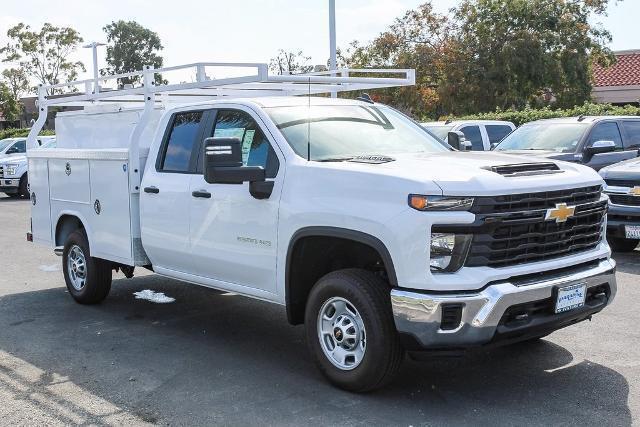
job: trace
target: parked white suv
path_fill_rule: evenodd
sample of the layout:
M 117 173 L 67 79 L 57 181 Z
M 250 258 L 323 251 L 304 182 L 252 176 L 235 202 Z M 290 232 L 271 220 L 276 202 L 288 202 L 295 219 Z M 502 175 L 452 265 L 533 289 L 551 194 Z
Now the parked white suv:
M 446 120 L 448 121 L 428 122 L 421 123 L 423 127 L 443 141 L 447 141 L 448 133 L 452 131 L 461 131 L 465 137 L 471 144 L 471 149 L 475 151 L 488 151 L 512 131 L 516 128 L 513 123 L 506 121 L 476 120 L 457 121 Z
M 0 157 L 0 193 L 4 192 L 10 197 L 29 197 L 26 148 L 26 138 L 10 138 L 12 139 L 0 141 L 0 147 L 4 141 L 9 141 L 6 145 L 5 151 L 6 155 Z M 49 136 L 38 137 L 38 142 L 41 148 L 51 148 L 55 147 L 55 137 Z
M 29 170 L 33 195 L 31 240 L 50 245 L 61 257 L 68 293 L 80 304 L 97 304 L 108 296 L 114 267 L 131 276 L 134 266 L 145 267 L 158 274 L 283 305 L 292 324 L 304 324 L 310 351 L 320 369 L 332 383 L 349 390 L 364 391 L 380 387 L 392 379 L 406 352 L 459 352 L 475 347 L 535 339 L 593 316 L 610 304 L 616 293 L 615 265 L 604 235 L 607 200 L 601 193 L 602 179 L 590 168 L 563 162 L 539 161 L 505 154 L 457 152 L 447 148 L 409 118 L 387 106 L 364 101 L 315 97 L 216 98 L 161 108 L 152 98 L 163 86 L 144 86 L 144 109 L 113 109 L 107 112 L 68 112 L 57 115 L 58 149 L 30 151 Z M 273 78 L 260 73 L 250 90 L 286 81 L 286 90 L 338 90 L 351 84 L 347 77 L 281 76 Z M 223 79 L 165 87 L 182 95 L 196 86 L 224 85 Z M 371 84 L 364 78 L 356 77 L 356 84 Z M 144 73 L 145 81 L 153 81 L 151 73 Z M 71 96 L 53 102 L 76 101 Z M 340 85 L 317 89 L 328 82 Z

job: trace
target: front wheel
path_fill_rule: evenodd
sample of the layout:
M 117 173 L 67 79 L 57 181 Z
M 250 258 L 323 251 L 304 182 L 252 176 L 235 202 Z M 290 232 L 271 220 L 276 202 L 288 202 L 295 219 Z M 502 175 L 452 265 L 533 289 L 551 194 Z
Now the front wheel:
M 607 238 L 608 242 L 614 252 L 630 252 L 634 250 L 638 246 L 639 240 L 632 239 L 628 239 L 617 237 L 611 236 Z
M 19 186 L 18 195 L 25 198 L 29 198 L 30 194 L 28 188 L 28 177 L 26 173 L 21 177 L 19 184 Z
M 80 229 L 71 233 L 65 243 L 63 251 L 63 272 L 68 291 L 75 300 L 77 302 L 81 304 L 97 304 L 106 298 L 110 291 L 112 279 L 112 268 L 109 262 L 98 258 L 91 257 L 87 238 L 84 230 Z
M 323 374 L 335 385 L 346 390 L 358 392 L 366 392 L 382 387 L 393 379 L 399 368 L 403 358 L 403 353 L 393 319 L 388 284 L 374 274 L 364 270 L 348 269 L 329 273 L 318 281 L 310 293 L 305 312 L 305 326 L 308 345 L 317 365 Z

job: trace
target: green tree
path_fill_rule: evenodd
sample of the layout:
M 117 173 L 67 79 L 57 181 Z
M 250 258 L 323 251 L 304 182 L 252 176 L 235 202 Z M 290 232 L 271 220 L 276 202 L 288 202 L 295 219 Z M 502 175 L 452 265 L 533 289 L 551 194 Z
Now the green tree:
M 614 58 L 606 45 L 611 39 L 610 34 L 600 26 L 592 24 L 592 18 L 605 13 L 609 0 L 463 0 L 449 17 L 435 12 L 430 0 L 396 19 L 388 29 L 366 44 L 353 43 L 345 56 L 349 67 L 415 68 L 416 72 L 416 86 L 374 91 L 373 95 L 380 99 L 414 115 L 436 117 L 446 114 L 465 114 L 531 106 L 553 105 L 559 107 L 573 106 L 589 100 L 591 92 L 591 67 L 595 60 L 602 64 L 610 63 Z
M 109 44 L 106 49 L 108 67 L 102 70 L 102 74 L 118 74 L 139 71 L 146 65 L 152 65 L 156 68 L 161 68 L 163 64 L 163 58 L 158 54 L 163 48 L 159 34 L 133 21 L 118 20 L 107 25 L 103 28 L 106 34 Z M 140 80 L 140 76 L 123 78 L 118 80 L 119 85 L 138 83 Z M 155 78 L 158 84 L 163 82 L 161 75 L 157 74 Z
M 20 105 L 18 101 L 13 95 L 10 88 L 3 82 L 0 82 L 0 111 L 5 119 L 8 121 L 15 121 L 19 119 L 20 114 L 21 110 Z
M 24 69 L 18 68 L 9 68 L 2 71 L 1 75 L 1 79 L 7 86 L 15 99 L 18 99 L 25 94 L 33 90 L 29 83 L 28 77 Z
M 442 53 L 442 48 L 450 34 L 450 24 L 445 15 L 436 13 L 430 1 L 423 4 L 416 9 L 407 11 L 402 17 L 396 19 L 390 27 L 369 43 L 362 45 L 354 41 L 345 54 L 345 62 L 352 68 L 412 68 L 416 70 L 416 86 L 371 91 L 371 95 L 383 102 L 391 104 L 407 112 L 418 116 L 435 115 L 439 104 L 437 87 L 442 78 L 442 63 L 445 59 Z
M 604 29 L 589 22 L 591 17 L 605 12 L 609 0 L 464 0 L 454 13 L 458 31 L 445 47 L 447 58 L 439 92 L 446 109 L 451 112 L 462 113 L 491 111 L 496 109 L 521 108 L 527 105 L 543 105 L 552 103 L 559 107 L 569 107 L 590 100 L 592 86 L 591 77 L 591 66 L 593 61 L 604 63 L 612 61 L 613 57 L 606 45 L 611 39 L 610 34 Z
M 32 30 L 30 26 L 20 23 L 6 31 L 9 41 L 0 51 L 3 62 L 12 63 L 17 63 L 27 76 L 35 79 L 40 83 L 49 85 L 67 82 L 76 79 L 79 71 L 86 71 L 81 61 L 71 61 L 69 57 L 83 40 L 77 31 L 69 27 L 58 27 L 46 22 L 40 30 Z M 64 88 L 49 90 L 49 94 L 62 93 Z
M 19 102 L 21 97 L 32 89 L 29 84 L 28 78 L 24 70 L 19 68 L 9 68 L 2 71 L 0 81 L 1 102 L 4 103 L 0 107 L 3 111 L 3 115 L 11 120 L 17 120 L 17 119 L 22 111 L 22 104 Z
M 304 55 L 302 51 L 297 51 L 297 52 L 280 49 L 277 54 L 277 56 L 271 59 L 269 69 L 280 75 L 306 73 L 313 70 L 313 66 L 309 64 L 311 58 Z

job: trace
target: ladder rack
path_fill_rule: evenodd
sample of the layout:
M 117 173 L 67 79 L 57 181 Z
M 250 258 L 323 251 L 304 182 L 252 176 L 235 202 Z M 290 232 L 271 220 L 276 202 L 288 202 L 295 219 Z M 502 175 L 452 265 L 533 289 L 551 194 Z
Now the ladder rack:
M 415 71 L 411 69 L 342 69 L 291 75 L 269 75 L 267 63 L 231 63 L 201 62 L 157 69 L 147 65 L 144 70 L 127 73 L 101 76 L 97 79 L 82 80 L 39 87 L 39 106 L 80 106 L 95 105 L 99 103 L 145 103 L 145 96 L 154 95 L 162 95 L 164 102 L 180 103 L 204 101 L 220 97 L 250 97 L 310 95 L 412 85 L 415 84 Z M 195 81 L 169 84 L 155 84 L 155 76 L 175 71 L 195 73 Z M 249 74 L 216 79 L 207 77 L 206 70 L 212 68 L 216 69 L 231 68 L 250 70 Z M 136 88 L 131 85 L 111 90 L 101 88 L 100 83 L 117 81 L 124 78 L 137 78 L 141 81 Z M 66 88 L 73 92 L 63 96 L 50 97 L 46 94 L 52 89 L 62 90 Z

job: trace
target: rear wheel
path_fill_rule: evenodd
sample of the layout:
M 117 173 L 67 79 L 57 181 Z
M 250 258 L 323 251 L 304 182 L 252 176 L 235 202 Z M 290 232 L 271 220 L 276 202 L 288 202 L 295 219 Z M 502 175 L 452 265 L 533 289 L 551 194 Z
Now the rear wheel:
M 305 326 L 308 345 L 317 365 L 321 371 L 334 385 L 350 391 L 363 392 L 369 391 L 382 387 L 393 379 L 399 368 L 403 357 L 403 353 L 393 319 L 388 284 L 374 274 L 364 270 L 348 269 L 329 273 L 318 281 L 310 293 L 305 312 Z
M 26 173 L 21 177 L 19 184 L 19 186 L 18 195 L 25 198 L 29 198 L 30 196 L 28 188 L 28 177 Z
M 607 238 L 608 242 L 611 247 L 613 251 L 620 252 L 630 252 L 634 250 L 638 246 L 639 240 L 632 239 L 628 239 L 617 237 L 611 236 Z
M 64 276 L 68 291 L 77 302 L 83 304 L 95 304 L 100 302 L 106 298 L 110 291 L 112 278 L 112 271 L 111 264 L 107 261 L 97 258 L 91 257 L 87 238 L 84 230 L 80 229 L 70 234 L 64 246 L 63 253 L 63 268 Z

